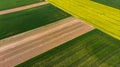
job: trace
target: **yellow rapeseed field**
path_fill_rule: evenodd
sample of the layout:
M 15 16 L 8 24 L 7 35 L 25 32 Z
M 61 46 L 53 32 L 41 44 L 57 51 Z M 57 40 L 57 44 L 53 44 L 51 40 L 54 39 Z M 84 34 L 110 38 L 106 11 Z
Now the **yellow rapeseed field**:
M 120 40 L 120 10 L 106 5 L 102 4 L 89 0 L 47 0 L 47 1 L 56 6 L 67 12 L 76 17 L 86 22 L 87 23 L 92 25 L 96 28 L 116 38 Z

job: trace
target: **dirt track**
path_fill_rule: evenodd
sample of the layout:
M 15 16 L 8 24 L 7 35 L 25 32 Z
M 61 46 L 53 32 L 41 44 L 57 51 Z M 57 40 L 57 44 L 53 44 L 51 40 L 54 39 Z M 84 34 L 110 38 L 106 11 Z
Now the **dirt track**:
M 54 23 L 50 24 L 46 26 L 41 27 L 27 32 L 8 38 L 5 39 L 0 41 L 0 66 L 5 67 L 11 67 L 27 60 L 42 53 L 47 51 L 62 44 L 79 36 L 85 33 L 94 29 L 92 26 L 90 26 L 83 22 L 75 18 L 71 17 L 70 17 L 68 18 L 67 18 L 63 20 L 58 21 Z
M 42 2 L 38 3 L 29 5 L 16 8 L 6 10 L 0 11 L 0 15 L 2 15 L 15 12 L 24 10 L 28 9 L 39 6 L 44 5 L 49 3 L 46 2 Z

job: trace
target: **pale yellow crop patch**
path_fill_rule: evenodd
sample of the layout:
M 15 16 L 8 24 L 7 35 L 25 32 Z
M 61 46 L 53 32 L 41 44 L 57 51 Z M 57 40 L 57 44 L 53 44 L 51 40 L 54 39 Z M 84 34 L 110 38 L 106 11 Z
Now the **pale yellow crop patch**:
M 94 2 L 90 0 L 47 0 L 47 1 L 63 10 L 76 17 L 82 20 L 91 25 L 92 25 L 98 29 L 116 38 L 120 40 L 120 10 L 118 9 L 113 8 L 105 5 Z

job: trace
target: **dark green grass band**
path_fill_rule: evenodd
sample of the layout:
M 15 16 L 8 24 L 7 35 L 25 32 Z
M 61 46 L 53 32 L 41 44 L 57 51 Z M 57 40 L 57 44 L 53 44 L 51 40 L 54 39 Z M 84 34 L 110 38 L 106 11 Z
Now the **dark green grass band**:
M 93 1 L 106 5 L 119 9 L 120 9 L 120 0 L 93 0 Z
M 16 66 L 17 67 L 100 67 L 98 66 L 105 67 L 119 67 L 120 59 L 120 41 L 116 39 L 112 38 L 114 37 L 109 36 L 106 34 L 98 30 L 94 30 L 90 32 L 81 36 L 66 43 L 47 52 L 42 54 L 27 61 L 21 64 Z
M 24 32 L 29 30 L 34 29 L 38 27 L 43 26 L 47 24 L 52 23 L 56 21 L 70 16 L 70 15 L 64 12 L 53 6 L 49 4 L 47 5 L 45 5 L 37 7 L 22 11 L 14 13 L 4 15 L 0 16 L 0 39 L 2 39 L 16 34 Z
M 3 10 L 10 9 L 23 6 L 32 4 L 44 1 L 45 0 L 0 0 L 0 10 Z

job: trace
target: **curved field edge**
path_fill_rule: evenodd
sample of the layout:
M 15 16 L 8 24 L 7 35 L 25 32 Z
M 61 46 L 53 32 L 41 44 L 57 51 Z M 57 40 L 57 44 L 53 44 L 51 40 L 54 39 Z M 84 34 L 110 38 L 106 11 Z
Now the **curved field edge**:
M 74 0 L 76 1 L 72 0 L 69 1 L 65 0 L 55 0 L 57 1 L 51 0 L 47 0 L 47 1 L 63 10 L 76 17 L 77 17 L 82 20 L 91 25 L 92 25 L 98 29 L 114 37 L 115 38 L 119 39 L 120 41 L 120 34 L 119 36 L 120 31 L 119 31 L 120 29 L 120 24 L 119 26 L 120 17 L 119 19 L 120 15 L 120 10 L 112 7 L 108 6 L 98 3 L 94 2 L 90 0 Z
M 23 6 L 36 3 L 44 1 L 45 0 L 0 0 L 0 10 L 5 10 L 14 8 Z M 9 5 L 9 6 L 8 7 L 8 5 Z
M 119 58 L 120 54 L 120 41 L 116 39 L 112 38 L 114 37 L 109 36 L 106 34 L 100 31 L 95 29 L 96 30 L 93 30 L 83 35 L 68 42 L 53 49 L 40 55 L 33 58 L 23 63 L 16 66 L 17 67 L 48 67 L 46 66 L 55 67 L 62 67 L 60 66 L 66 67 L 70 66 L 71 67 L 77 67 L 81 66 L 84 67 L 88 67 L 92 66 L 96 67 L 100 66 L 101 67 L 110 67 L 119 66 L 120 60 Z
M 1 31 L 0 35 L 0 39 L 6 38 L 7 37 L 12 36 L 16 34 L 24 32 L 29 30 L 34 29 L 38 27 L 43 26 L 56 21 L 62 19 L 63 19 L 70 16 L 70 15 L 64 12 L 53 6 L 49 4 L 45 5 L 29 9 L 17 12 L 4 15 L 0 16 L 0 23 L 1 21 L 0 26 L 0 33 Z

